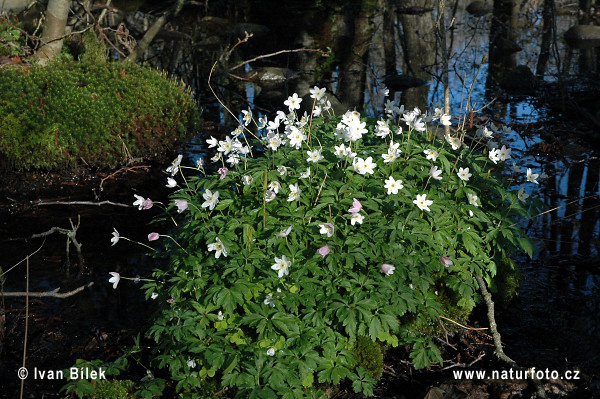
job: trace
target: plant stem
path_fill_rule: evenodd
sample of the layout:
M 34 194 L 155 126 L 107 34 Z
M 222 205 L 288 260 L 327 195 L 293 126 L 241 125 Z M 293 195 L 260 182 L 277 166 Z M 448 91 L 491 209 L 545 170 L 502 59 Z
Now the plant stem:
M 506 363 L 511 367 L 517 369 L 522 369 L 516 362 L 505 354 L 502 347 L 501 336 L 497 329 L 497 325 L 495 319 L 494 303 L 491 294 L 487 289 L 486 283 L 480 275 L 474 275 L 477 281 L 488 310 L 487 315 L 495 347 L 495 353 L 498 358 Z M 545 391 L 539 379 L 533 376 L 532 381 L 535 385 L 538 396 L 543 399 L 547 398 Z

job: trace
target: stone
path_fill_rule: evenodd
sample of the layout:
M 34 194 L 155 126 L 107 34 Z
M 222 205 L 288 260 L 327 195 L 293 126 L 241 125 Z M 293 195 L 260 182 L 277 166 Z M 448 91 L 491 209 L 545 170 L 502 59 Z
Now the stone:
M 483 1 L 479 0 L 476 0 L 467 5 L 466 10 L 469 14 L 476 16 L 482 16 L 487 14 L 491 12 L 492 11 L 492 7 L 488 5 Z
M 524 65 L 520 65 L 505 73 L 500 80 L 500 87 L 508 92 L 533 94 L 539 85 L 539 82 L 529 67 Z
M 578 48 L 591 48 L 600 46 L 600 26 L 590 25 L 575 25 L 566 32 L 564 36 L 567 42 L 571 47 Z

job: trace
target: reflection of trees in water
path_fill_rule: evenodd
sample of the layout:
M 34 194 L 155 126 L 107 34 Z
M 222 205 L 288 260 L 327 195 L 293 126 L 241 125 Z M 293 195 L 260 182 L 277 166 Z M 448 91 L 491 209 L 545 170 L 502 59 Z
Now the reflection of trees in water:
M 573 162 L 567 167 L 561 163 L 549 163 L 546 167 L 546 173 L 552 176 L 557 175 L 556 179 L 552 178 L 546 182 L 541 193 L 547 210 L 556 209 L 543 215 L 539 222 L 542 230 L 540 235 L 544 242 L 544 247 L 549 255 L 559 254 L 568 257 L 575 254 L 585 256 L 598 255 L 599 216 L 600 200 L 597 195 L 599 191 L 598 184 L 600 180 L 600 160 L 592 159 L 586 162 Z

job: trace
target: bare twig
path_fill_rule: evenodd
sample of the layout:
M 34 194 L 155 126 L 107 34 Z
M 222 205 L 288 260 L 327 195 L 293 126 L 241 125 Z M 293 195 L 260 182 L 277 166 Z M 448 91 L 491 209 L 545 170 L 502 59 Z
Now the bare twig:
M 304 52 L 317 52 L 325 56 L 329 53 L 320 49 L 300 48 L 302 49 L 294 49 L 282 50 L 272 53 L 258 56 L 249 60 L 243 62 L 230 68 L 229 71 L 232 71 L 241 67 L 249 63 L 256 61 L 260 59 L 271 57 L 278 55 L 287 53 Z
M 26 300 L 25 327 L 25 331 L 23 347 L 23 352 L 22 369 L 25 369 L 26 363 L 26 357 L 27 341 L 28 329 L 29 307 L 29 256 L 26 259 L 26 293 L 25 291 Z M 21 378 L 20 399 L 24 398 L 23 397 L 24 389 L 24 382 L 25 378 Z
M 150 167 L 151 166 L 145 165 L 139 165 L 141 166 L 125 167 L 122 168 L 101 179 L 99 187 L 100 191 L 103 191 L 103 185 L 105 181 L 115 176 L 121 172 L 125 172 L 134 171 L 137 169 L 141 169 L 147 172 Z
M 7 270 L 3 272 L 0 276 L 0 278 L 2 277 L 12 270 L 18 266 L 22 263 L 26 261 L 28 262 L 29 257 L 33 256 L 34 255 L 41 250 L 45 243 L 45 237 L 44 240 L 38 249 L 28 255 L 20 261 L 15 264 Z
M 462 328 L 466 329 L 467 330 L 472 330 L 477 331 L 488 330 L 488 328 L 478 328 L 466 326 L 455 321 L 451 319 L 440 315 L 439 318 L 449 321 L 457 325 Z
M 43 292 L 4 292 L 2 295 L 6 297 L 23 297 L 21 296 L 38 297 L 65 298 L 72 296 L 82 291 L 86 288 L 91 287 L 95 282 L 91 282 L 86 285 L 81 286 L 73 290 L 67 292 L 61 293 L 58 292 L 60 287 L 55 289 L 51 291 Z
M 38 206 L 57 205 L 87 205 L 94 206 L 109 205 L 123 207 L 133 207 L 131 205 L 109 201 L 109 200 L 97 202 L 91 201 L 56 201 L 42 200 L 32 201 L 32 205 Z

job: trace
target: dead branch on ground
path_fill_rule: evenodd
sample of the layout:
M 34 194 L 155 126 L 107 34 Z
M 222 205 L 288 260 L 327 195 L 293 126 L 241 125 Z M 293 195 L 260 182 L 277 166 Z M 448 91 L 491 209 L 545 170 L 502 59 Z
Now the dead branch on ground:
M 82 291 L 86 288 L 91 287 L 95 282 L 91 282 L 86 285 L 81 286 L 73 290 L 63 293 L 59 293 L 60 287 L 57 288 L 51 291 L 43 292 L 6 292 L 2 293 L 3 296 L 8 297 L 21 297 L 25 296 L 34 297 L 44 297 L 61 298 L 66 298 L 74 295 Z

